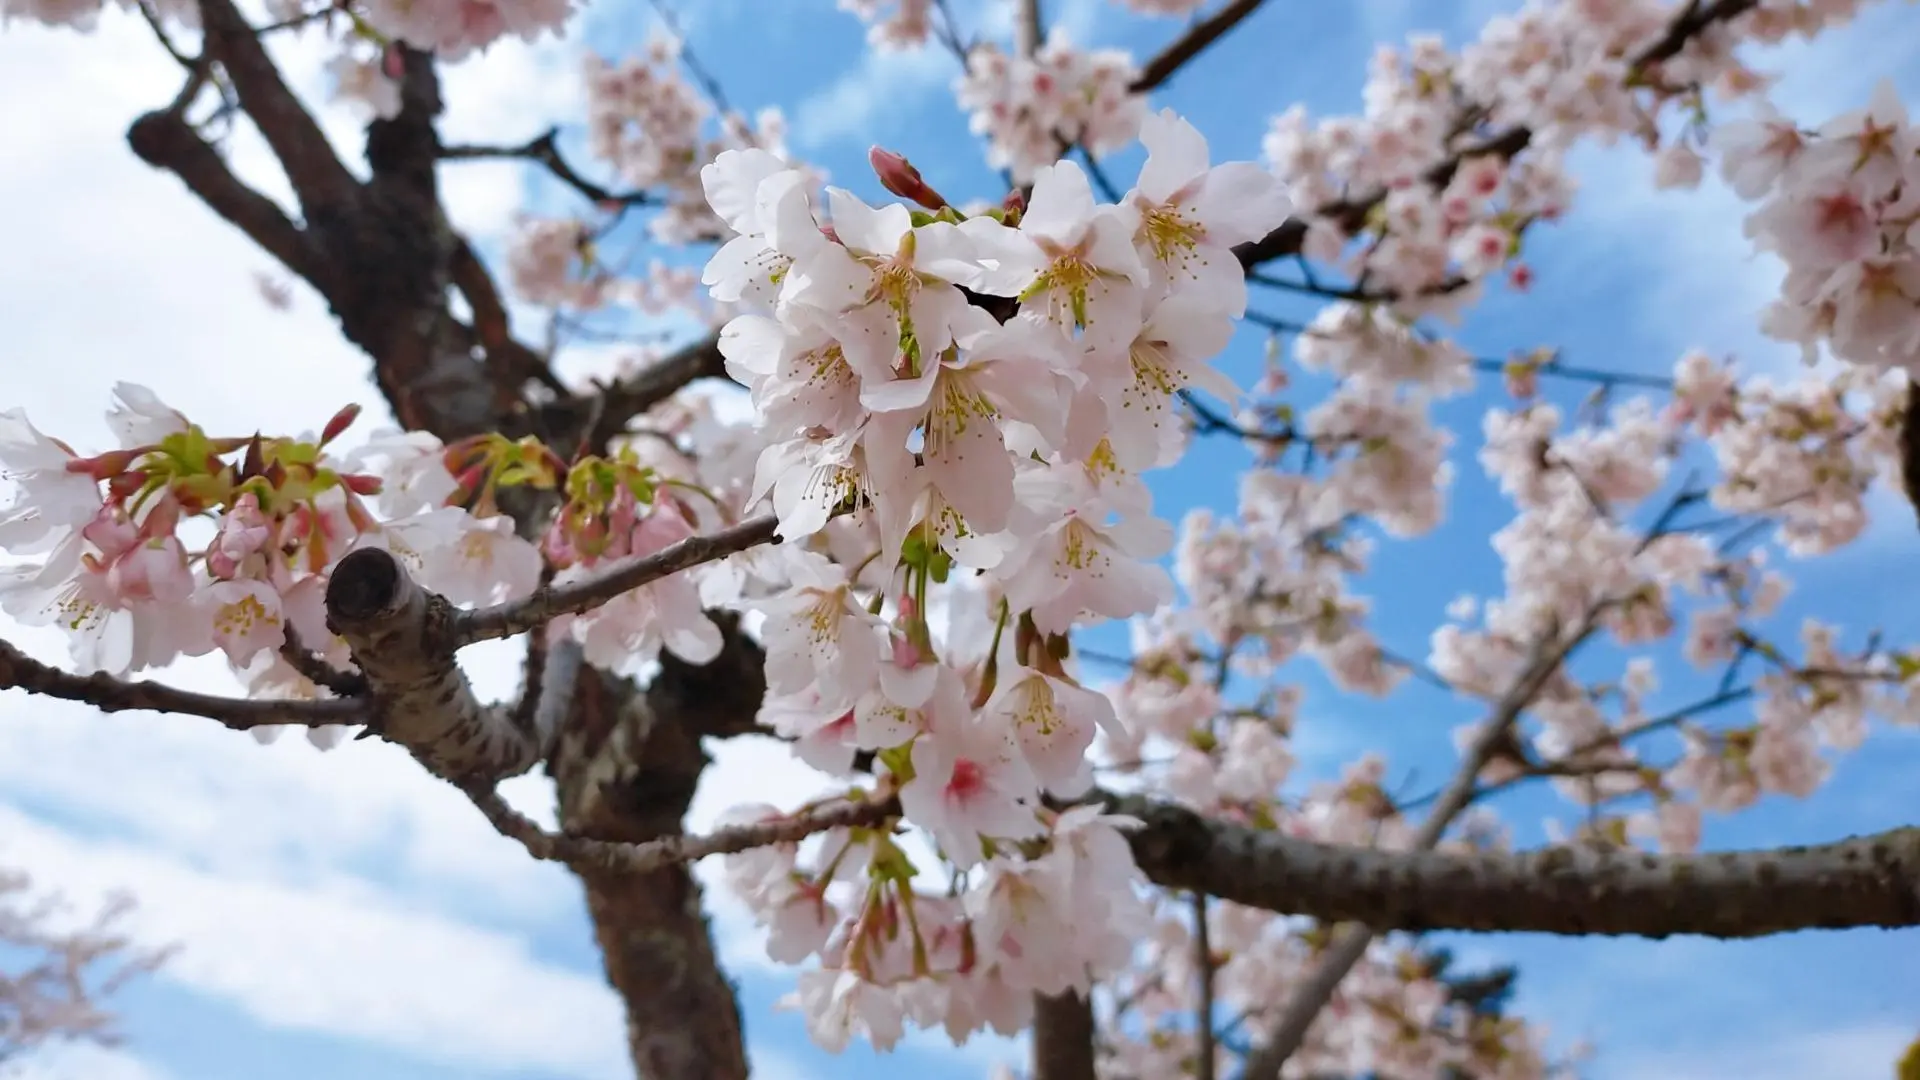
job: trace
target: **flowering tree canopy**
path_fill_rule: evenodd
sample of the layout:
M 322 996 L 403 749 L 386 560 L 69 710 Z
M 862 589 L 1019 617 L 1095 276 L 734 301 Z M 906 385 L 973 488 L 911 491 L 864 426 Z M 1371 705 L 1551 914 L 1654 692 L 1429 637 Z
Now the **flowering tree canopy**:
M 819 1044 L 893 1046 L 909 1028 L 1031 1035 L 1035 1080 L 1173 1076 L 1533 1079 L 1569 1075 L 1575 1059 L 1523 1016 L 1480 1007 L 1415 935 L 1430 929 L 1745 938 L 1811 928 L 1920 926 L 1920 829 L 1787 848 L 1700 852 L 1703 820 L 1815 789 L 1880 726 L 1920 723 L 1920 646 L 1782 615 L 1793 563 L 1833 555 L 1862 536 L 1875 490 L 1906 491 L 1920 460 L 1920 135 L 1891 86 L 1840 117 L 1780 115 L 1747 47 L 1815 36 L 1853 17 L 1864 0 L 1533 0 L 1456 49 L 1431 36 L 1377 51 L 1356 116 L 1277 115 L 1260 148 L 1220 146 L 1154 96 L 1262 6 L 1259 0 L 1125 0 L 1113 17 L 1167 19 L 1158 54 L 1079 49 L 1029 0 L 971 26 L 940 0 L 843 0 L 879 50 L 950 50 L 964 72 L 952 88 L 1003 187 L 944 193 L 887 148 L 843 188 L 788 147 L 778 111 L 745 116 L 675 36 L 585 63 L 586 155 L 552 132 L 482 145 L 443 142 L 441 76 L 505 37 L 560 34 L 577 12 L 560 0 L 121 0 L 181 69 L 127 129 L 128 146 L 319 295 L 365 355 L 396 427 L 323 403 L 307 434 L 206 429 L 142 382 L 112 387 L 111 446 L 76 446 L 16 409 L 0 413 L 0 465 L 15 490 L 0 517 L 0 611 L 67 635 L 72 662 L 54 666 L 0 641 L 0 686 L 115 710 L 187 713 L 265 739 L 298 727 L 322 750 L 351 735 L 405 747 L 428 783 L 454 784 L 501 833 L 579 875 L 642 1076 L 744 1077 L 740 1008 L 716 957 L 689 863 L 712 857 L 761 922 Z M 1527 241 L 1576 205 L 1569 150 L 1623 137 L 1655 155 L 1662 186 L 1691 187 L 1712 167 L 1751 205 L 1747 236 L 1787 268 L 1762 330 L 1806 350 L 1808 369 L 1786 381 L 1690 351 L 1659 376 L 1572 366 L 1549 343 L 1485 360 L 1453 339 L 1484 297 L 1528 290 Z M 1330 783 L 1290 787 L 1305 668 L 1352 695 L 1388 699 L 1411 677 L 1478 704 L 1450 781 L 1403 797 L 1371 754 Z M 1417 658 L 1383 643 L 1364 581 L 1375 547 L 1428 535 L 1447 516 L 1454 469 L 1475 466 L 1499 488 L 1501 591 L 1456 602 Z M 712 834 L 682 827 L 709 740 L 772 733 L 840 790 L 804 806 L 742 805 Z M 438 178 L 471 160 L 531 161 L 581 197 L 573 217 L 526 217 L 500 266 L 449 222 Z M 1235 505 L 1166 520 L 1146 482 L 1208 436 L 1252 449 Z M 669 315 L 702 328 L 591 384 L 556 375 L 553 355 L 589 325 Z M 1551 846 L 1519 850 L 1484 801 L 1522 784 L 1550 785 L 1579 820 Z M 512 637 L 527 643 L 519 697 L 485 702 L 455 659 L 462 647 Z M 290 36 L 327 43 L 336 98 L 298 94 L 271 53 Z M 256 130 L 286 176 L 288 200 L 252 187 L 222 152 L 237 124 Z M 87 33 L 104 14 L 95 0 L 0 0 L 0 15 Z M 244 692 L 215 697 L 141 675 L 206 654 L 224 657 Z M 1482 413 L 1472 462 L 1434 410 L 1491 379 L 1508 400 Z M 541 769 L 558 789 L 556 830 L 513 809 L 496 786 Z M 1244 329 L 1272 335 L 1264 373 L 1240 386 L 1214 362 Z M 637 272 L 600 249 L 632 233 L 698 258 Z M 363 119 L 364 162 L 341 152 L 321 119 L 343 109 Z M 1656 710 L 1662 676 L 1708 692 Z M 1089 644 L 1102 624 L 1126 627 L 1127 656 Z M 1305 314 L 1269 316 L 1256 298 L 1285 295 Z

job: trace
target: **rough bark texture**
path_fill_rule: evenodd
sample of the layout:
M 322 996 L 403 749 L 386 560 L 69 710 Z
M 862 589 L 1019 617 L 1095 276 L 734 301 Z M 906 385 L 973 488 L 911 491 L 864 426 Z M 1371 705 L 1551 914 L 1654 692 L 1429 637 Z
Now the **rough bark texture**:
M 683 820 L 708 758 L 700 745 L 701 736 L 735 734 L 743 720 L 749 725 L 764 689 L 761 651 L 739 635 L 730 635 L 729 648 L 711 665 L 699 669 L 665 656 L 662 672 L 644 695 L 632 694 L 631 685 L 586 670 L 575 696 L 575 710 L 557 745 L 549 769 L 558 784 L 562 831 L 604 841 L 639 843 L 681 833 Z M 747 1075 L 743 1033 L 734 987 L 718 967 L 698 884 L 687 865 L 676 865 L 642 875 L 579 867 L 609 979 L 626 1003 L 630 1046 L 638 1073 L 647 1080 L 719 1080 Z
M 1132 841 L 1136 859 L 1155 884 L 1193 889 L 1248 906 L 1360 923 L 1376 929 L 1485 931 L 1661 937 L 1682 933 L 1738 939 L 1804 929 L 1870 926 L 1905 927 L 1920 924 L 1920 828 L 1906 828 L 1824 845 L 1678 856 L 1566 846 L 1519 853 L 1395 852 L 1321 844 L 1203 818 L 1182 808 L 1122 799 L 1116 808 L 1148 822 Z
M 511 709 L 482 706 L 456 662 L 450 632 L 454 609 L 448 601 L 416 584 L 395 556 L 379 548 L 362 548 L 341 559 L 329 581 L 326 596 L 329 627 L 347 641 L 376 705 L 370 725 L 379 736 L 406 747 L 430 772 L 461 785 L 487 784 L 528 771 L 538 760 L 542 750 L 529 727 L 517 723 Z

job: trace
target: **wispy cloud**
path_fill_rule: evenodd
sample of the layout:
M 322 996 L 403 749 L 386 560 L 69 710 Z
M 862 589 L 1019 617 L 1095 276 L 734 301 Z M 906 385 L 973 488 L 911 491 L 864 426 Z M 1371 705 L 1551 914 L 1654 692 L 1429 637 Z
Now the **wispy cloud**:
M 851 140 L 880 138 L 886 125 L 907 119 L 937 91 L 944 89 L 959 72 L 958 63 L 948 54 L 931 47 L 910 51 L 865 50 L 855 65 L 825 87 L 802 100 L 793 110 L 793 133 L 796 144 L 811 150 Z
M 628 1067 L 619 1004 L 601 979 L 536 961 L 518 938 L 450 921 L 358 880 L 329 875 L 293 884 L 194 869 L 182 860 L 124 844 L 96 841 L 50 827 L 11 808 L 0 807 L 0 857 L 59 887 L 84 907 L 116 889 L 133 885 L 140 901 L 131 923 L 144 940 L 178 942 L 182 947 L 157 977 L 229 1002 L 266 1025 L 329 1033 L 391 1047 L 422 1059 L 491 1070 L 536 1068 L 581 1078 L 620 1077 Z M 232 803 L 229 813 L 261 809 Z

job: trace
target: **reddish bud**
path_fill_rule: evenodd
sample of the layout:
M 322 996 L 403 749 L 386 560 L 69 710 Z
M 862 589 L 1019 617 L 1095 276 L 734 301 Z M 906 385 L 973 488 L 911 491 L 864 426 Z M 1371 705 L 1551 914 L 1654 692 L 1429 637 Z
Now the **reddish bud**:
M 1026 208 L 1026 197 L 1022 191 L 1016 189 L 1009 192 L 1001 205 L 1005 216 L 1005 224 L 1011 227 L 1016 227 Z
M 392 44 L 387 47 L 382 56 L 382 72 L 387 78 L 397 80 L 404 78 L 406 71 L 406 58 L 402 47 L 397 44 Z
M 362 410 L 358 403 L 348 405 L 340 410 L 328 421 L 321 435 L 320 443 L 323 447 L 340 435 L 355 421 Z
M 143 472 L 123 472 L 108 478 L 108 488 L 110 497 L 116 502 L 135 496 L 145 484 L 148 476 Z
M 357 495 L 370 496 L 379 494 L 382 489 L 382 482 L 379 477 L 368 474 L 343 474 L 340 478 L 343 485 L 350 491 Z
M 947 200 L 925 182 L 918 170 L 899 154 L 875 146 L 869 150 L 869 161 L 885 189 L 900 197 L 909 199 L 930 210 L 940 210 L 948 205 Z
M 478 491 L 486 481 L 488 470 L 485 463 L 481 462 L 461 471 L 456 474 L 456 482 L 461 492 L 469 495 Z
M 90 475 L 94 480 L 112 480 L 127 470 L 142 451 L 134 450 L 108 451 L 92 458 L 75 458 L 67 463 L 66 471 Z

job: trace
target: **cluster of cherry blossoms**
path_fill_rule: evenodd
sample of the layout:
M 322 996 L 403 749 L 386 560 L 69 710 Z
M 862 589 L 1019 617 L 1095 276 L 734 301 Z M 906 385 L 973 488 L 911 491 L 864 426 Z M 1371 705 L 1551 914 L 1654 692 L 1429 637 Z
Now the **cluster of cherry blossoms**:
M 1065 33 L 1056 29 L 1032 56 L 1010 55 L 991 43 L 976 45 L 966 58 L 966 70 L 953 87 L 961 107 L 969 113 L 972 132 L 988 137 L 987 160 L 992 166 L 1009 170 L 1016 181 L 1024 184 L 1062 156 L 1063 149 L 1079 145 L 1096 157 L 1127 146 L 1140 136 L 1147 109 L 1144 96 L 1131 89 L 1139 73 L 1130 55 L 1120 50 L 1083 50 L 1075 48 Z
M 1762 329 L 1772 337 L 1799 345 L 1811 363 L 1822 344 L 1841 360 L 1878 370 L 1894 368 L 1920 377 L 1920 197 L 1920 138 L 1890 81 L 1881 83 L 1869 105 L 1807 131 L 1769 109 L 1761 108 L 1755 118 L 1723 124 L 1713 133 L 1723 175 L 1738 194 L 1761 204 L 1746 222 L 1756 246 L 1777 255 L 1788 268 L 1779 297 L 1762 316 Z
M 923 44 L 934 31 L 936 0 L 837 0 L 838 8 L 851 12 L 869 25 L 868 40 L 873 47 L 884 49 L 909 49 Z
M 1575 184 L 1560 160 L 1565 149 L 1581 138 L 1632 138 L 1658 146 L 1663 114 L 1694 112 L 1705 89 L 1730 98 L 1753 93 L 1767 81 L 1743 63 L 1736 47 L 1815 35 L 1852 18 L 1860 4 L 1762 0 L 1731 16 L 1706 20 L 1669 45 L 1677 8 L 1664 0 L 1597 4 L 1533 2 L 1514 13 L 1490 18 L 1478 39 L 1451 53 L 1438 36 L 1415 36 L 1406 47 L 1379 46 L 1363 91 L 1364 113 L 1312 122 L 1298 105 L 1274 119 L 1265 156 L 1293 193 L 1309 226 L 1303 248 L 1308 256 L 1370 281 L 1405 314 L 1457 312 L 1477 298 L 1475 283 L 1503 269 L 1514 286 L 1524 288 L 1532 272 L 1517 256 L 1526 227 L 1564 214 Z M 1684 140 L 1673 140 L 1662 153 L 1662 174 L 1698 171 L 1698 156 Z
M 539 553 L 515 535 L 509 518 L 439 505 L 458 485 L 452 480 L 391 489 L 353 460 L 336 458 L 328 449 L 359 412 L 354 406 L 340 412 L 317 438 L 213 438 L 142 386 L 121 383 L 108 419 L 120 445 L 88 458 L 36 429 L 18 409 L 0 415 L 0 470 L 17 488 L 17 499 L 0 516 L 0 551 L 43 558 L 0 570 L 0 610 L 27 625 L 56 626 L 67 633 L 77 666 L 116 675 L 163 666 L 178 658 L 220 651 L 255 695 L 314 697 L 328 692 L 307 677 L 328 669 L 344 673 L 352 665 L 344 644 L 327 629 L 324 607 L 325 572 L 357 545 L 379 545 L 402 555 L 426 585 L 460 602 L 487 603 L 526 593 L 538 583 Z M 289 642 L 303 642 L 314 667 L 300 668 L 287 656 Z M 316 728 L 315 741 L 327 744 L 339 731 Z M 376 438 L 366 449 L 377 456 L 385 442 Z
M 55 626 L 67 633 L 74 662 L 80 669 L 120 676 L 219 651 L 254 697 L 307 699 L 328 697 L 353 664 L 346 643 L 328 628 L 324 601 L 327 578 L 340 559 L 360 546 L 378 546 L 398 556 L 418 583 L 460 606 L 495 604 L 526 596 L 550 569 L 563 585 L 598 568 L 645 556 L 691 535 L 702 515 L 690 502 L 714 496 L 672 451 L 646 456 L 632 447 L 567 463 L 535 441 L 481 435 L 446 447 L 428 433 L 381 433 L 343 457 L 331 449 L 359 409 L 342 409 L 318 437 L 212 437 L 143 387 L 122 383 L 108 417 L 120 446 L 89 458 L 37 430 L 18 409 L 0 414 L 0 474 L 17 486 L 16 500 L 0 514 L 0 551 L 37 558 L 0 569 L 0 610 L 27 625 Z M 588 613 L 556 620 L 551 632 L 572 635 L 590 661 L 611 671 L 634 674 L 666 648 L 695 664 L 713 658 L 721 639 L 705 605 L 738 599 L 725 583 L 703 604 L 700 578 L 677 574 L 627 593 Z M 515 487 L 555 490 L 563 495 L 560 511 L 537 541 L 525 539 L 497 505 L 502 492 Z M 313 729 L 315 744 L 332 746 L 340 728 Z M 264 739 L 279 729 L 253 728 Z
M 1183 445 L 1174 396 L 1188 386 L 1236 393 L 1207 363 L 1225 344 L 1246 297 L 1232 245 L 1262 236 L 1286 218 L 1290 204 L 1275 179 L 1252 164 L 1211 165 L 1200 133 L 1169 112 L 1147 118 L 1140 185 L 1116 205 L 1097 204 L 1086 175 L 1070 163 L 1039 170 L 1028 205 L 967 217 L 947 204 L 900 158 L 875 153 L 883 183 L 921 206 L 870 206 L 842 188 L 825 191 L 830 225 L 819 219 L 806 175 L 761 150 L 724 153 L 703 173 L 714 209 L 736 232 L 705 271 L 716 299 L 759 306 L 726 325 L 720 342 L 733 376 L 749 387 L 765 440 L 749 501 L 771 498 L 783 538 L 811 538 L 848 510 L 866 510 L 877 551 L 838 562 L 782 544 L 786 588 L 760 602 L 770 691 L 762 717 L 814 765 L 848 774 L 859 752 L 875 754 L 877 776 L 970 884 L 955 902 L 916 894 L 911 866 L 882 833 L 831 841 L 808 870 L 775 851 L 738 857 L 729 875 L 778 933 L 777 955 L 823 957 L 800 991 L 817 1034 L 831 1045 L 856 1026 L 884 1045 L 898 1036 L 901 1015 L 966 1031 L 1017 1024 L 1033 989 L 1053 993 L 1125 966 L 1127 913 L 1086 917 L 1129 900 L 1134 869 L 1112 821 L 1088 811 L 1048 812 L 1041 795 L 1082 792 L 1095 731 L 1118 729 L 1109 699 L 1080 685 L 1063 666 L 1065 634 L 1086 621 L 1146 614 L 1171 600 L 1171 580 L 1153 563 L 1172 539 L 1137 474 L 1175 459 Z M 935 635 L 932 604 L 973 611 L 972 632 Z M 844 905 L 825 891 L 851 869 L 858 886 Z M 879 586 L 869 597 L 856 579 L 877 559 Z
M 662 209 L 648 220 L 653 238 L 664 243 L 682 243 L 718 235 L 723 231 L 707 207 L 700 181 L 702 166 L 727 149 L 754 147 L 784 156 L 785 120 L 779 109 L 765 109 L 751 121 L 732 111 L 720 115 L 722 134 L 718 140 L 705 134 L 702 127 L 717 107 L 687 80 L 680 63 L 683 46 L 678 37 L 656 33 L 642 55 L 615 63 L 590 54 L 585 63 L 588 145 L 592 156 L 610 166 L 624 185 L 647 193 Z

